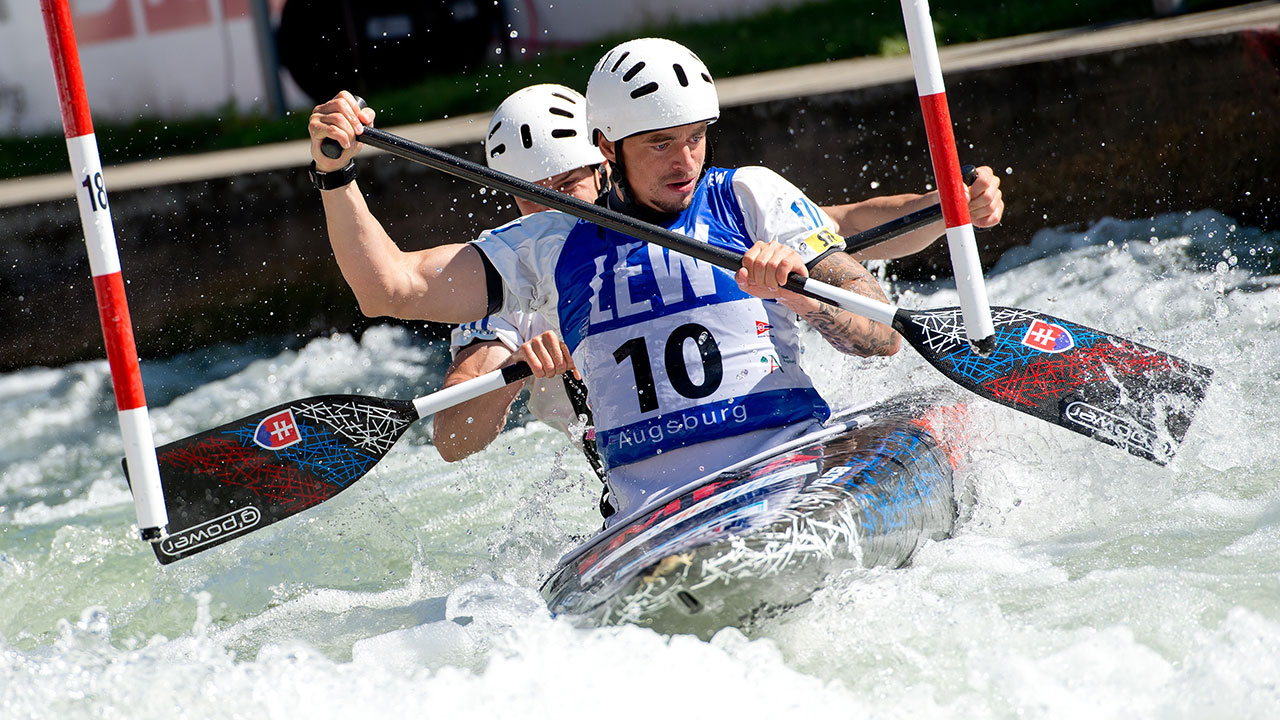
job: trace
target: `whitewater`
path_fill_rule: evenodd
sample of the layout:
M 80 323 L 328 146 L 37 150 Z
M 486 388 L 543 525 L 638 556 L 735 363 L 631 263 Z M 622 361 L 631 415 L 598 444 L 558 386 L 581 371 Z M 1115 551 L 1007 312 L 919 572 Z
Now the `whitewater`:
M 1201 211 L 1141 220 L 1103 219 L 1082 230 L 1047 229 L 1003 256 L 987 277 L 991 303 L 1041 311 L 1149 345 L 1214 369 L 1214 381 L 1173 464 L 1164 468 L 983 400 L 973 405 L 968 456 L 956 480 L 962 507 L 954 538 L 927 544 L 904 570 L 859 570 L 832 577 L 812 601 L 745 633 L 725 629 L 708 642 L 629 626 L 585 628 L 549 615 L 537 589 L 560 557 L 597 528 L 599 482 L 561 434 L 536 422 L 506 430 L 487 450 L 458 464 L 443 464 L 431 446 L 429 422 L 416 424 L 371 474 L 320 507 L 165 568 L 138 539 L 134 509 L 119 465 L 122 451 L 106 360 L 0 374 L 0 627 L 0 718 L 635 718 L 661 716 L 888 718 L 1271 718 L 1280 713 L 1280 450 L 1273 431 L 1280 419 L 1280 235 L 1238 225 L 1218 212 Z M 448 350 L 402 326 L 379 326 L 356 338 L 341 333 L 295 346 L 266 336 L 142 363 L 157 442 L 165 443 L 292 399 L 328 392 L 411 399 L 439 388 Z M 947 383 L 908 347 L 893 358 L 864 360 L 839 357 L 812 334 L 801 362 L 835 408 Z M 948 277 L 925 285 L 893 282 L 893 300 L 909 309 L 958 305 Z

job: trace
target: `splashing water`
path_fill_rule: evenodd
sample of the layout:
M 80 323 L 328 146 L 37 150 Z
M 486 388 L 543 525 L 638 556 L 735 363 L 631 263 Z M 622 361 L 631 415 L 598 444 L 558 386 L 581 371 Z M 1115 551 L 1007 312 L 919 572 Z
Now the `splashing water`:
M 1264 718 L 1280 705 L 1280 446 L 1269 439 L 1278 420 L 1277 235 L 1240 227 L 1212 211 L 1140 221 L 1103 220 L 1082 232 L 1047 230 L 1002 258 L 987 283 L 993 303 L 1039 310 L 1137 340 L 1215 369 L 1214 383 L 1175 462 L 1165 469 L 992 404 L 978 406 L 973 432 L 982 437 L 960 482 L 966 502 L 955 538 L 926 546 L 906 570 L 862 570 L 834 578 L 811 602 L 767 623 L 750 637 L 728 629 L 707 642 L 630 627 L 579 629 L 548 615 L 536 588 L 561 555 L 596 528 L 597 480 L 559 433 L 536 423 L 506 431 L 487 451 L 449 466 L 431 448 L 427 422 L 411 430 L 369 476 L 319 508 L 163 569 L 136 538 L 105 361 L 0 375 L 0 460 L 0 716 L 11 718 L 456 717 L 639 717 L 661 712 L 751 717 L 1004 718 Z M 143 364 L 158 442 L 168 442 L 289 399 L 334 391 L 409 398 L 438 388 L 446 351 L 397 329 L 375 327 L 358 340 L 337 335 L 282 354 L 264 340 Z M 806 337 L 803 363 L 835 407 L 938 384 L 938 375 L 909 350 L 887 360 L 841 358 L 814 337 Z M 942 284 L 894 288 L 903 307 L 955 306 L 956 292 Z

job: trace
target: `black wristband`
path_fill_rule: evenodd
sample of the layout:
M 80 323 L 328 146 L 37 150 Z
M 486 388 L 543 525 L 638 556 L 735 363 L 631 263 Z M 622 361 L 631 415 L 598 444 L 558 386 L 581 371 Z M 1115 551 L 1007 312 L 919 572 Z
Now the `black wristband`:
M 313 185 L 320 190 L 331 190 L 340 188 L 352 182 L 356 176 L 356 166 L 354 160 L 350 161 L 348 165 L 337 171 L 327 172 L 319 171 L 313 159 L 308 171 L 309 177 Z

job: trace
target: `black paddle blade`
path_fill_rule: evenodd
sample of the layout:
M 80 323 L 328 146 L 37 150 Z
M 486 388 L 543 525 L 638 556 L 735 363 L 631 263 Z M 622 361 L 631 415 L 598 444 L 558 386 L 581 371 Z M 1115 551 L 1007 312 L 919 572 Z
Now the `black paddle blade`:
M 169 521 L 169 536 L 152 546 L 160 564 L 172 563 L 305 510 L 333 497 L 369 471 L 419 416 L 412 402 L 354 395 L 325 395 L 290 402 L 160 447 L 157 452 L 161 479 Z
M 1165 466 L 1173 458 L 1211 381 L 1212 370 L 1122 338 L 1041 313 L 1015 308 L 991 307 L 995 333 L 994 350 L 984 358 L 972 348 L 966 336 L 960 307 L 923 311 L 897 310 L 894 326 L 925 359 L 958 384 L 986 398 L 1123 449 L 1132 454 Z

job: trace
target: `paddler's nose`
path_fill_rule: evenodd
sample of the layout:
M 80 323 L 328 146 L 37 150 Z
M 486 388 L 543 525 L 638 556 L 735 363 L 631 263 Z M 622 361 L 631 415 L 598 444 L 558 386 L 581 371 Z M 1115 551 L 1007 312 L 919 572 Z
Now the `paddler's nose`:
M 687 144 L 683 144 L 673 162 L 673 170 L 690 175 L 696 168 L 696 160 L 694 156 L 693 148 Z

